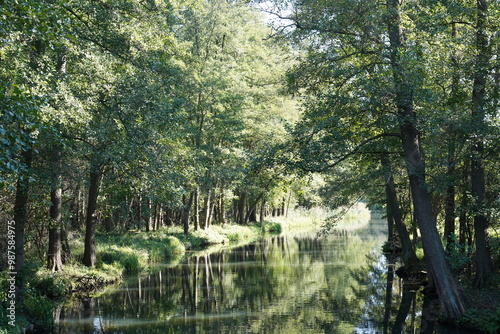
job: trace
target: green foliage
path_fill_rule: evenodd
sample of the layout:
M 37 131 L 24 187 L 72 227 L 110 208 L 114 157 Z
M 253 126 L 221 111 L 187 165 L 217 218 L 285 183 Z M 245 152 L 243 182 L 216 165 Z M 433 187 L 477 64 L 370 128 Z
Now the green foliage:
M 53 301 L 48 297 L 43 295 L 39 295 L 35 290 L 26 292 L 24 298 L 25 298 L 24 302 L 26 311 L 26 316 L 31 323 L 35 323 L 39 327 L 50 328 L 53 323 L 53 317 L 52 313 L 53 307 Z
M 43 271 L 39 271 L 35 277 L 35 278 L 30 280 L 30 285 L 35 291 L 41 295 L 52 299 L 64 296 L 70 291 L 71 283 L 68 279 L 63 276 L 59 274 L 52 274 L 48 272 Z
M 459 325 L 469 329 L 479 330 L 491 334 L 496 334 L 500 329 L 500 307 L 495 310 L 487 310 L 483 309 L 471 308 L 465 312 L 462 318 L 457 321 Z
M 458 240 L 458 236 L 454 234 L 451 236 L 451 240 L 446 249 L 447 253 L 447 257 L 453 271 L 459 273 L 463 271 L 467 266 L 473 262 L 472 253 L 473 255 L 473 247 L 465 245 L 460 244 Z
M 500 234 L 498 233 L 492 234 L 490 237 L 490 245 L 492 252 L 493 261 L 496 268 L 500 268 Z
M 283 229 L 282 224 L 281 224 L 277 222 L 265 222 L 263 228 L 265 232 L 279 234 L 283 232 Z

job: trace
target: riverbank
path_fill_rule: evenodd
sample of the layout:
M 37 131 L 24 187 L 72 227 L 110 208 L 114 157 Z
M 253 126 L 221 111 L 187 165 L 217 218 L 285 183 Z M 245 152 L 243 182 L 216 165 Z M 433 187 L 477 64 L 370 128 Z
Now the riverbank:
M 24 307 L 17 310 L 15 326 L 9 325 L 4 315 L 0 321 L 0 334 L 20 333 L 25 329 L 32 327 L 49 328 L 52 323 L 52 312 L 54 301 L 66 298 L 83 297 L 99 294 L 121 282 L 124 276 L 134 274 L 149 274 L 159 263 L 166 262 L 174 264 L 178 262 L 188 253 L 215 247 L 219 248 L 228 247 L 234 247 L 251 242 L 266 235 L 280 234 L 283 230 L 282 224 L 276 222 L 266 221 L 263 225 L 257 224 L 246 226 L 233 225 L 213 226 L 208 230 L 191 231 L 185 236 L 181 227 L 167 227 L 152 232 L 130 231 L 120 234 L 97 234 L 96 239 L 96 248 L 97 263 L 94 268 L 87 268 L 80 263 L 83 253 L 83 235 L 72 235 L 70 240 L 72 261 L 64 265 L 64 270 L 54 273 L 48 270 L 40 263 L 28 263 L 25 272 L 19 275 L 18 279 L 25 279 L 26 285 L 24 296 Z M 0 300 L 6 300 L 6 296 L 1 295 L 4 291 L 8 291 L 6 284 L 7 273 L 3 272 L 1 280 Z M 0 314 L 5 314 L 7 306 L 1 303 Z
M 286 216 L 271 217 L 262 224 L 256 223 L 246 226 L 227 224 L 223 226 L 214 225 L 208 230 L 191 231 L 185 236 L 181 227 L 165 227 L 157 231 L 145 232 L 132 230 L 121 234 L 97 234 L 96 239 L 97 265 L 91 269 L 80 264 L 84 247 L 82 235 L 72 235 L 70 240 L 72 261 L 64 265 L 64 271 L 53 273 L 40 264 L 33 263 L 28 266 L 23 276 L 27 278 L 24 300 L 25 308 L 19 311 L 15 327 L 0 323 L 0 333 L 18 333 L 24 328 L 29 328 L 31 324 L 37 324 L 38 327 L 47 328 L 52 324 L 52 312 L 54 301 L 69 298 L 76 298 L 97 295 L 120 283 L 125 275 L 148 275 L 161 263 L 169 262 L 173 266 L 187 255 L 198 252 L 211 252 L 226 248 L 248 244 L 265 236 L 284 234 L 317 232 L 323 227 L 324 221 L 329 213 L 321 209 L 295 211 Z M 364 214 L 361 219 L 351 219 L 343 222 L 343 226 L 365 224 L 369 221 Z M 8 291 L 2 287 L 2 291 Z

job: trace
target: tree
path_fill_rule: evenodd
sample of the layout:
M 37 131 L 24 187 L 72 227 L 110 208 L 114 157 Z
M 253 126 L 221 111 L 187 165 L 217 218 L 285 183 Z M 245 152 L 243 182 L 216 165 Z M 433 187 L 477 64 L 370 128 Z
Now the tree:
M 474 223 L 476 254 L 476 269 L 475 286 L 482 286 L 492 272 L 491 256 L 488 243 L 488 224 L 485 212 L 485 197 L 486 191 L 485 187 L 484 146 L 484 135 L 486 127 L 486 88 L 489 69 L 489 61 L 492 57 L 490 47 L 488 41 L 488 34 L 486 30 L 486 23 L 488 16 L 488 0 L 477 0 L 476 38 L 476 51 L 472 97 L 472 127 L 474 136 L 473 140 L 471 170 L 472 194 L 474 198 Z
M 305 87 L 305 92 L 316 96 L 305 106 L 318 113 L 308 139 L 308 146 L 315 148 L 315 154 L 327 162 L 325 167 L 332 167 L 353 156 L 373 149 L 375 144 L 390 137 L 399 137 L 407 171 L 412 196 L 414 213 L 421 233 L 430 280 L 437 290 L 446 316 L 452 318 L 460 316 L 465 309 L 458 286 L 450 271 L 437 227 L 427 181 L 420 120 L 416 105 L 425 104 L 419 100 L 424 97 L 425 60 L 423 56 L 423 47 L 415 37 L 417 32 L 405 24 L 419 19 L 412 10 L 413 2 L 404 5 L 404 9 L 399 2 L 390 0 L 384 7 L 379 4 L 370 2 L 346 2 L 336 3 L 292 1 L 291 16 L 279 16 L 294 26 L 292 34 L 303 39 L 308 48 L 307 59 L 291 74 L 292 83 L 298 87 Z M 324 145 L 333 142 L 335 146 Z M 319 160 L 312 158 L 312 164 Z

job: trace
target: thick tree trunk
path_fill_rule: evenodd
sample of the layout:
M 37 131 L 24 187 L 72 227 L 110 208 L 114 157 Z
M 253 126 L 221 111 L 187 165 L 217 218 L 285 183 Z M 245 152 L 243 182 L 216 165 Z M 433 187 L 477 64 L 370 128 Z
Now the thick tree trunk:
M 402 245 L 402 255 L 403 263 L 409 271 L 416 260 L 416 256 L 411 242 L 409 234 L 404 223 L 402 214 L 401 212 L 393 177 L 391 165 L 387 155 L 382 155 L 381 161 L 384 169 L 387 206 L 387 213 L 388 217 L 392 217 Z
M 90 185 L 88 193 L 85 240 L 84 247 L 83 264 L 88 267 L 93 267 L 96 263 L 96 253 L 95 236 L 97 221 L 97 201 L 99 193 L 99 190 L 103 174 L 101 167 L 94 164 L 92 164 L 90 175 Z
M 259 194 L 259 195 L 248 209 L 245 215 L 244 223 L 245 225 L 248 224 L 249 221 L 256 221 L 256 209 L 259 202 L 260 202 L 264 195 L 264 193 Z
M 402 127 L 402 132 L 404 136 L 403 142 L 405 154 L 407 160 L 410 183 L 411 188 L 416 219 L 420 229 L 427 267 L 432 281 L 439 295 L 441 304 L 445 313 L 448 318 L 456 318 L 462 315 L 464 308 L 463 298 L 456 282 L 451 272 L 437 228 L 432 211 L 430 197 L 427 190 L 427 185 L 424 178 L 425 170 L 416 128 L 408 123 L 407 125 Z
M 210 207 L 209 214 L 207 222 L 207 228 L 210 228 L 212 224 L 216 210 L 216 201 L 212 200 L 211 206 Z
M 477 50 L 475 74 L 473 85 L 472 100 L 473 104 L 472 117 L 475 139 L 473 146 L 471 178 L 472 186 L 472 194 L 474 198 L 474 231 L 476 251 L 476 276 L 474 281 L 474 285 L 479 287 L 487 280 L 492 271 L 491 256 L 488 244 L 488 222 L 484 212 L 485 200 L 485 172 L 483 159 L 484 153 L 484 145 L 483 141 L 486 115 L 485 111 L 486 105 L 485 97 L 489 63 L 491 53 L 488 43 L 488 37 L 486 31 L 486 24 L 488 9 L 487 4 L 487 0 L 477 0 L 476 46 Z
M 56 174 L 54 178 L 54 183 L 51 192 L 51 201 L 50 214 L 51 220 L 49 230 L 47 268 L 54 272 L 62 270 L 63 267 L 61 255 L 62 251 L 61 232 L 62 214 L 61 210 L 62 206 L 62 179 L 60 173 L 62 165 L 61 155 L 61 151 L 59 147 L 54 147 L 54 154 L 55 158 L 54 171 Z
M 391 52 L 391 62 L 395 90 L 395 100 L 398 111 L 404 154 L 406 160 L 415 215 L 421 234 L 427 268 L 431 281 L 438 293 L 443 310 L 447 318 L 456 318 L 461 316 L 465 309 L 463 301 L 463 297 L 447 262 L 445 252 L 437 229 L 425 178 L 425 169 L 423 152 L 416 123 L 416 115 L 413 104 L 413 88 L 408 80 L 411 76 L 404 67 L 400 57 L 405 51 L 402 38 L 399 0 L 387 0 L 388 16 L 388 29 Z
M 62 190 L 59 186 L 58 188 L 51 191 L 51 202 L 50 215 L 52 220 L 51 222 L 51 226 L 49 229 L 48 254 L 48 259 L 47 268 L 53 272 L 59 271 L 63 269 L 62 258 L 61 253 L 62 253 L 61 230 L 61 208 Z

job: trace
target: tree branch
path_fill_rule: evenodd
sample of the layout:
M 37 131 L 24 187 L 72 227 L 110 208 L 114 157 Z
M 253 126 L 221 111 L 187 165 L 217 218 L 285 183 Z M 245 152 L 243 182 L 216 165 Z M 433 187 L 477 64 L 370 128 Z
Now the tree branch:
M 378 139 L 388 137 L 396 137 L 402 139 L 402 138 L 401 134 L 395 133 L 383 133 L 367 139 L 362 142 L 356 147 L 351 151 L 342 156 L 337 160 L 331 164 L 328 165 L 329 168 L 332 168 L 344 161 L 353 155 L 357 154 L 361 149 L 363 147 L 369 143 Z

